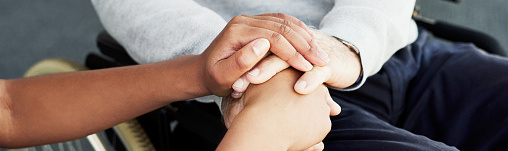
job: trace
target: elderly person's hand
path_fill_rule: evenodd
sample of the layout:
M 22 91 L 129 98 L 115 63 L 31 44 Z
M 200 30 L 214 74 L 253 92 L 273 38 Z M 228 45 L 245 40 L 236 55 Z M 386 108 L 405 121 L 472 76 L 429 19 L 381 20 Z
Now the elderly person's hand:
M 313 41 L 316 41 L 321 49 L 322 48 L 327 53 L 330 59 L 329 65 L 321 67 L 315 66 L 312 70 L 305 73 L 294 86 L 295 91 L 301 94 L 307 94 L 311 92 L 323 83 L 335 88 L 345 88 L 350 86 L 356 82 L 361 72 L 360 57 L 348 47 L 335 38 L 320 32 L 321 31 L 310 29 L 313 33 L 314 37 Z M 287 63 L 280 58 L 274 55 L 271 55 L 264 59 L 253 69 L 246 76 L 247 81 L 256 84 L 263 83 L 279 72 L 289 67 Z M 240 92 L 244 92 L 244 89 L 234 89 Z

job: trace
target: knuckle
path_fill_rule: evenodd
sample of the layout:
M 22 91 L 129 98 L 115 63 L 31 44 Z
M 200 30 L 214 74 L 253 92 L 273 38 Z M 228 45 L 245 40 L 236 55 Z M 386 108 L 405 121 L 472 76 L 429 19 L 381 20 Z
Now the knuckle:
M 296 24 L 296 25 L 301 27 L 305 27 L 306 25 L 303 21 L 299 20 L 298 20 Z
M 282 20 L 283 24 L 290 27 L 294 24 L 293 23 L 287 20 Z
M 276 13 L 275 16 L 276 16 L 283 19 L 287 18 L 288 15 L 283 13 Z
M 239 15 L 235 16 L 232 18 L 230 22 L 237 23 L 244 21 L 246 17 L 245 15 Z
M 282 23 L 279 27 L 279 31 L 280 33 L 289 37 L 295 36 L 294 35 L 294 33 L 290 27 L 283 24 Z
M 233 23 L 235 24 L 230 24 L 229 27 L 229 29 L 237 29 L 242 27 L 242 25 L 237 23 Z
M 301 43 L 305 45 L 303 46 L 302 47 L 302 48 L 298 49 L 299 53 L 300 53 L 305 56 L 313 55 L 315 50 L 313 50 L 313 48 L 311 46 L 304 42 Z M 304 46 L 306 48 L 303 48 Z
M 276 43 L 281 42 L 281 40 L 284 38 L 280 33 L 274 32 L 273 34 L 272 32 L 271 38 L 275 44 Z
M 218 39 L 228 40 L 231 39 L 236 39 L 234 38 L 239 36 L 238 35 L 239 31 L 241 31 L 237 26 L 236 24 L 225 28 L 217 37 L 221 37 L 219 38 L 215 38 Z M 212 51 L 211 53 L 213 53 Z
M 228 33 L 242 30 L 243 26 L 242 24 L 237 24 L 236 23 L 232 24 L 228 25 L 228 26 L 225 30 L 226 33 Z

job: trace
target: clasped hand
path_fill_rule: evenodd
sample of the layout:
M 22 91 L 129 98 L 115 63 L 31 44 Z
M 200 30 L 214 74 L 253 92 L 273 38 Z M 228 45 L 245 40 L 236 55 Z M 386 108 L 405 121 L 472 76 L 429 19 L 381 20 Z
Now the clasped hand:
M 209 92 L 208 94 L 214 94 L 220 96 L 226 96 L 230 95 L 234 98 L 240 98 L 247 88 L 250 83 L 257 84 L 264 83 L 281 71 L 291 66 L 295 69 L 305 72 L 298 80 L 294 86 L 294 90 L 301 94 L 308 94 L 312 92 L 324 83 L 337 88 L 344 88 L 354 83 L 358 77 L 361 68 L 358 57 L 341 43 L 332 37 L 315 30 L 308 28 L 305 24 L 294 17 L 280 13 L 278 14 L 265 14 L 253 16 L 247 15 L 237 16 L 232 19 L 205 51 L 200 55 L 203 66 L 203 77 L 206 88 Z M 340 112 L 340 108 L 331 98 L 328 93 L 325 100 L 330 110 L 330 115 L 336 115 Z
M 312 34 L 305 24 L 297 19 L 291 16 L 283 14 L 264 14 L 255 16 L 244 15 L 234 17 L 210 45 L 201 56 L 206 60 L 205 70 L 207 82 L 208 89 L 214 94 L 220 96 L 227 96 L 232 92 L 231 87 L 234 83 L 234 89 L 243 90 L 249 85 L 245 78 L 247 72 L 251 70 L 248 75 L 254 76 L 258 75 L 257 81 L 266 81 L 275 74 L 259 70 L 259 68 L 253 68 L 256 64 L 271 52 L 286 63 L 301 71 L 309 71 L 313 69 L 313 64 L 319 66 L 327 66 L 329 59 L 325 52 L 318 47 L 315 41 L 312 41 Z

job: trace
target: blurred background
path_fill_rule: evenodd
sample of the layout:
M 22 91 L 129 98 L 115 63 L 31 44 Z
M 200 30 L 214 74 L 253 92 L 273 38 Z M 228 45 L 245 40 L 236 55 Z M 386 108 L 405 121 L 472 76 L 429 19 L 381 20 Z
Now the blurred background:
M 103 29 L 90 2 L 85 0 L 70 0 L 32 1 L 10 0 L 2 0 L 0 3 L 0 79 L 7 79 L 22 77 L 24 73 L 30 66 L 39 61 L 46 58 L 65 58 L 83 63 L 86 55 L 91 52 L 98 52 L 96 47 L 95 40 L 96 35 Z M 485 32 L 495 37 L 501 44 L 506 51 L 508 47 L 508 16 L 508 7 L 508 1 L 504 0 L 491 0 L 487 1 L 479 0 L 463 0 L 463 2 L 456 4 L 439 0 L 420 0 L 416 3 L 421 7 L 421 15 L 427 17 L 452 23 L 464 26 Z
M 97 35 L 103 28 L 90 2 L 86 0 L 48 0 L 36 1 L 8 0 L 0 0 L 0 79 L 5 79 L 20 78 L 30 66 L 41 60 L 48 58 L 66 58 L 82 63 L 89 52 L 98 52 L 95 41 Z M 462 3 L 456 4 L 439 0 L 420 0 L 416 3 L 420 8 L 422 16 L 455 24 L 478 30 L 489 34 L 497 39 L 505 50 L 508 50 L 508 16 L 508 7 L 508 1 L 504 0 L 491 0 L 487 1 L 479 0 L 464 0 Z M 83 139 L 72 142 L 89 149 L 91 146 L 81 143 Z M 44 146 L 36 148 L 44 151 Z M 64 146 L 57 146 L 61 148 Z

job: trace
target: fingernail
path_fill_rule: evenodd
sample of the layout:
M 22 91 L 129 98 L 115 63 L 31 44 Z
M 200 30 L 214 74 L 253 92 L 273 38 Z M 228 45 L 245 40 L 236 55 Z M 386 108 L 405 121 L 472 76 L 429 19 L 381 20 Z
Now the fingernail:
M 261 56 L 262 55 L 261 52 L 269 46 L 269 42 L 265 39 L 256 39 L 254 43 L 252 48 L 254 52 L 257 56 Z
M 257 77 L 259 75 L 260 71 L 258 68 L 256 68 L 252 70 L 248 73 L 249 75 Z
M 243 88 L 244 82 L 241 78 L 239 79 L 238 80 L 234 82 L 233 87 L 240 88 L 240 89 Z
M 240 98 L 243 94 L 243 93 L 235 91 L 231 94 L 232 97 L 236 99 Z
M 296 88 L 302 90 L 304 90 L 305 89 L 307 85 L 306 81 L 298 81 L 296 84 Z

